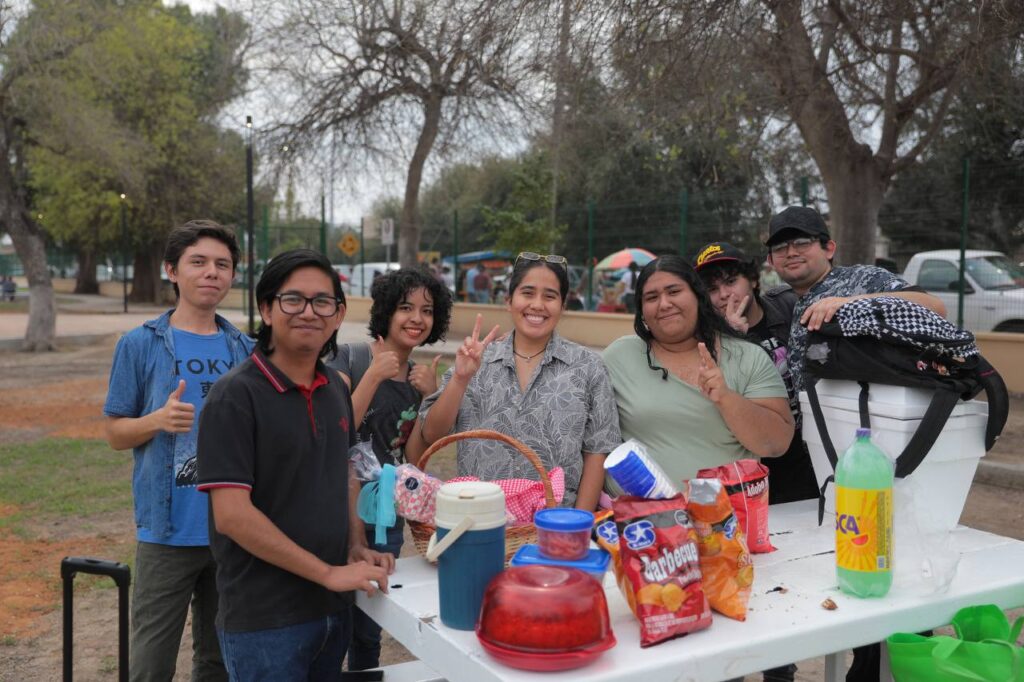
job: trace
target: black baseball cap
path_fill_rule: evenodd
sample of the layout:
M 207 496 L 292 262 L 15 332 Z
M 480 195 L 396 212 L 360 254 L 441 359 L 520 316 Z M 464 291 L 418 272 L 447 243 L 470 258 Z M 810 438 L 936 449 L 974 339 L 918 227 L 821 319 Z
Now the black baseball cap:
M 693 267 L 698 271 L 707 266 L 716 263 L 743 261 L 747 260 L 742 251 L 730 244 L 725 242 L 713 242 L 703 247 L 692 260 Z
M 769 236 L 765 243 L 769 247 L 775 242 L 780 240 L 775 238 L 781 233 L 788 230 L 799 231 L 809 236 L 831 238 L 828 228 L 820 214 L 812 208 L 797 206 L 790 206 L 772 217 L 769 222 Z

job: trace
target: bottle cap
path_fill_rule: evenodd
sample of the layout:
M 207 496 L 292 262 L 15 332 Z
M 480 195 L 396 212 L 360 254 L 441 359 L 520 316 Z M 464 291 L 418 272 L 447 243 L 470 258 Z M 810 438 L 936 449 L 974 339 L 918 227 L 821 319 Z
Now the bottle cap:
M 856 433 L 856 438 L 866 438 L 870 437 L 871 433 L 870 428 L 857 428 Z

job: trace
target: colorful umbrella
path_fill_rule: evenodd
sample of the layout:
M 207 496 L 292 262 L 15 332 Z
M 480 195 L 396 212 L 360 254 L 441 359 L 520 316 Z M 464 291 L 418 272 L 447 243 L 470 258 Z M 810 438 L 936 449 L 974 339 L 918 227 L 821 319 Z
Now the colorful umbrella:
M 628 267 L 630 263 L 635 262 L 639 266 L 644 266 L 656 257 L 653 253 L 641 248 L 626 248 L 611 254 L 599 261 L 595 267 L 596 270 L 615 270 Z

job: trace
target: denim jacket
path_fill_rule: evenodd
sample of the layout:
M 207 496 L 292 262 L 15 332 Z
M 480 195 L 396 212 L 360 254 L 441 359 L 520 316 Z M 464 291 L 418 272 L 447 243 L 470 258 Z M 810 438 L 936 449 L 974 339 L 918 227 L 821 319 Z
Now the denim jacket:
M 118 342 L 114 355 L 104 412 L 107 417 L 141 417 L 162 408 L 179 381 L 175 374 L 175 353 L 170 318 L 171 310 L 158 318 L 148 321 L 124 335 Z M 136 526 L 148 528 L 155 537 L 164 538 L 172 534 L 170 502 L 174 478 L 173 466 L 176 434 L 160 432 L 154 438 L 134 448 L 134 465 L 132 483 Z M 254 347 L 255 342 L 218 314 L 216 324 L 225 336 L 234 366 L 247 358 Z

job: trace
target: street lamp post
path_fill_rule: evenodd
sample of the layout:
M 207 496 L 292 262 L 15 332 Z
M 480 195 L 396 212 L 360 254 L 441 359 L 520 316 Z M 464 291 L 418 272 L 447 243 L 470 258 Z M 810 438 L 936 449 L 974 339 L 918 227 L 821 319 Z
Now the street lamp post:
M 253 152 L 252 148 L 253 126 L 252 116 L 246 116 L 246 166 L 247 198 L 247 226 L 248 290 L 249 332 L 250 336 L 255 336 L 255 323 L 254 319 L 255 299 L 254 289 L 255 271 L 255 261 L 253 174 Z
M 128 250 L 127 225 L 126 218 L 126 194 L 120 193 L 120 209 L 122 242 L 122 264 L 123 270 L 122 274 L 123 286 L 123 312 L 128 313 L 128 295 L 127 272 Z

